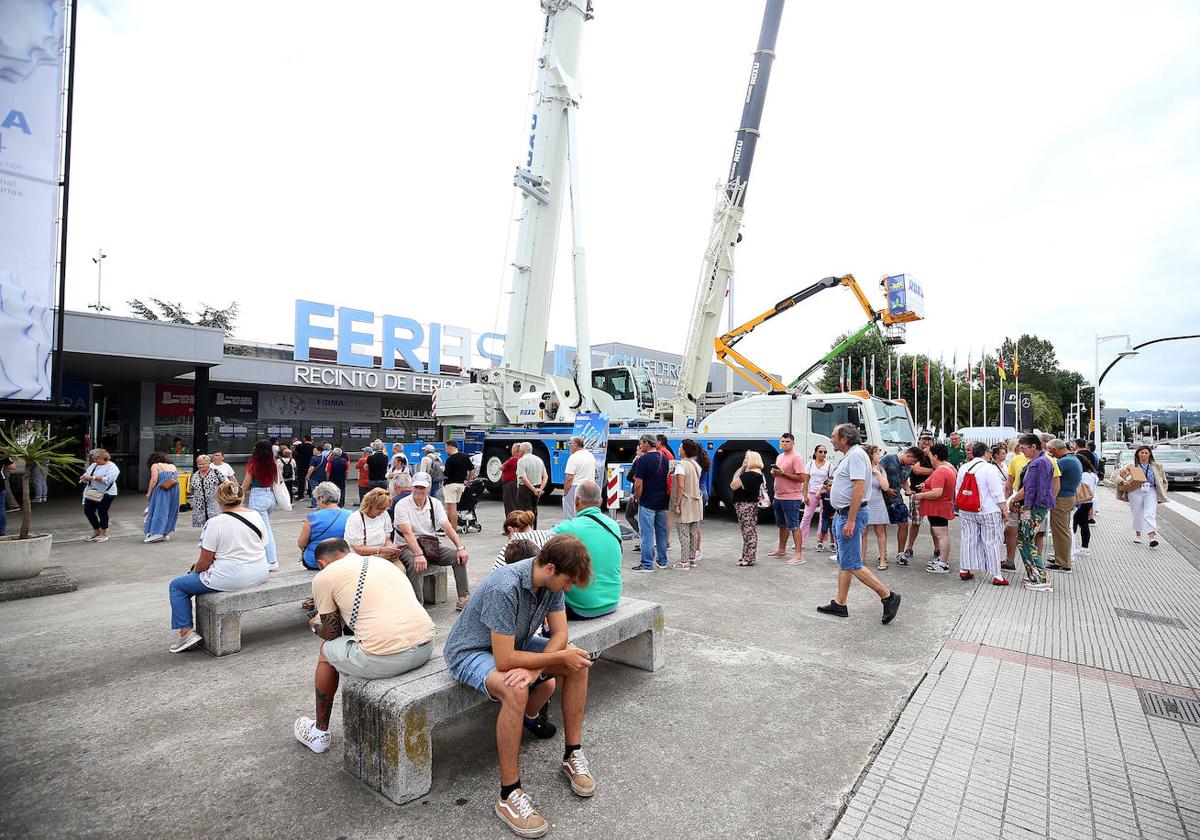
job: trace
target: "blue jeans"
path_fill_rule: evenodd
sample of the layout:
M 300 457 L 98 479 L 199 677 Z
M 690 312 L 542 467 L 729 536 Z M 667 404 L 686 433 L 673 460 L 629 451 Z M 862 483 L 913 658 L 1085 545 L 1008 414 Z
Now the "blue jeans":
M 172 614 L 171 627 L 176 630 L 193 626 L 192 596 L 215 591 L 201 582 L 199 573 L 192 572 L 175 578 L 169 583 L 169 596 Z
M 645 569 L 650 569 L 654 567 L 656 552 L 658 565 L 665 568 L 667 564 L 667 515 L 665 510 L 652 510 L 640 505 L 638 513 L 638 518 L 641 546 L 641 566 Z
M 848 538 L 843 535 L 843 530 L 847 522 L 848 516 L 840 512 L 835 513 L 833 521 L 833 534 L 837 548 L 837 558 L 841 569 L 845 571 L 852 571 L 864 568 L 861 557 L 862 543 L 862 536 L 867 526 L 869 518 L 869 513 L 865 505 L 860 507 L 854 526 L 853 535 Z
M 308 493 L 310 501 L 309 508 L 314 509 L 317 507 L 315 497 L 313 496 L 316 486 L 321 482 L 317 479 L 313 478 L 308 480 Z
M 261 515 L 264 523 L 264 535 L 267 563 L 270 568 L 277 567 L 276 548 L 268 513 L 277 506 L 272 488 L 253 487 L 250 491 L 247 506 Z

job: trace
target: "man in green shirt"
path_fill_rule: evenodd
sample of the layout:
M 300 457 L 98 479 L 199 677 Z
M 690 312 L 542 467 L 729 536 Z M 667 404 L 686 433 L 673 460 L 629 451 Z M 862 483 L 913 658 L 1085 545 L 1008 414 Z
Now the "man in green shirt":
M 615 611 L 621 597 L 622 583 L 620 567 L 622 550 L 619 525 L 600 512 L 601 490 L 594 480 L 584 480 L 574 485 L 576 518 L 561 522 L 553 528 L 554 533 L 573 535 L 585 545 L 591 558 L 593 580 L 586 588 L 574 587 L 564 593 L 567 617 L 573 620 L 599 617 Z
M 948 447 L 948 456 L 947 460 L 954 468 L 956 472 L 965 461 L 967 457 L 965 449 L 962 445 L 960 434 L 956 432 L 950 434 L 950 444 Z

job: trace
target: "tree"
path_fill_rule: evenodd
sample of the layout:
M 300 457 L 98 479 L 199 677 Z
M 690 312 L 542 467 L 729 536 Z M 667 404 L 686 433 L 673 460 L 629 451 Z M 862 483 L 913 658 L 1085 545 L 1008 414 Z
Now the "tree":
M 232 336 L 235 322 L 239 313 L 239 305 L 236 301 L 223 308 L 218 308 L 202 303 L 193 318 L 181 303 L 166 301 L 153 297 L 148 299 L 153 307 L 139 299 L 130 299 L 127 303 L 135 315 L 151 321 L 165 321 L 170 323 L 199 326 L 220 329 L 227 337 Z
M 30 483 L 32 470 L 35 466 L 43 470 L 47 477 L 53 476 L 67 482 L 75 482 L 84 464 L 83 460 L 69 452 L 78 443 L 73 439 L 54 441 L 48 434 L 46 427 L 40 426 L 30 431 L 19 431 L 14 428 L 0 427 L 0 458 L 9 458 L 21 464 L 20 483 L 22 493 L 20 530 L 17 539 L 24 540 L 29 538 L 32 522 Z

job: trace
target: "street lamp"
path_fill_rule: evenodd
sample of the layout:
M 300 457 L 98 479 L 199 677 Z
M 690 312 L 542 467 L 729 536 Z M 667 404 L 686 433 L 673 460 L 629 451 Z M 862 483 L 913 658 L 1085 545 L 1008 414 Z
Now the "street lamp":
M 1125 339 L 1126 348 L 1119 353 L 1117 358 L 1136 355 L 1138 351 L 1132 348 L 1129 334 L 1117 334 L 1105 336 L 1096 335 L 1095 344 L 1095 373 L 1093 393 L 1093 411 L 1094 439 L 1097 452 L 1101 452 L 1100 393 L 1100 371 L 1099 356 L 1101 343 L 1121 338 Z
M 1176 405 L 1177 415 L 1177 433 L 1176 440 L 1178 444 L 1178 439 L 1182 437 L 1181 413 L 1184 407 L 1182 403 Z
M 101 301 L 102 260 L 109 256 L 103 252 L 102 249 L 98 249 L 97 256 L 92 257 L 92 261 L 97 265 L 97 300 L 95 304 L 89 304 L 88 307 L 94 309 L 99 313 L 111 308 L 107 306 L 104 306 Z

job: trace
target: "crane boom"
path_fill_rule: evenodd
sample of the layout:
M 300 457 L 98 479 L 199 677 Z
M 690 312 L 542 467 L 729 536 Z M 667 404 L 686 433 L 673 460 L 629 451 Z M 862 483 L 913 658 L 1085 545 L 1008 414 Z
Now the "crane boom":
M 673 424 L 683 426 L 695 416 L 697 399 L 704 392 L 724 301 L 734 269 L 733 249 L 739 240 L 745 197 L 757 143 L 768 84 L 775 55 L 775 48 L 784 0 L 767 0 L 757 48 L 754 55 L 739 128 L 726 183 L 718 199 L 689 326 L 676 394 L 672 402 Z

